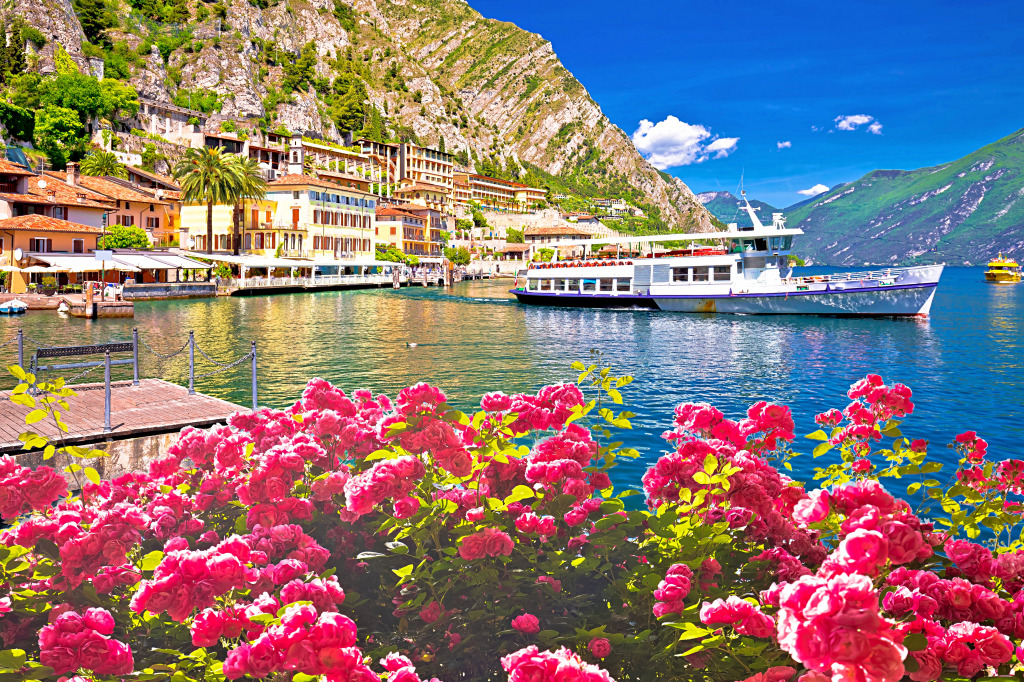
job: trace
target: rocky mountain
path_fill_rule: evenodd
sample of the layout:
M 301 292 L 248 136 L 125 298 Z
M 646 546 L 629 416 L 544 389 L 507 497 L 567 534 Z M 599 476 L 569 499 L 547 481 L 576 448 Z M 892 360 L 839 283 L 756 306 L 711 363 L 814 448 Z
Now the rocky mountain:
M 1020 130 L 957 160 L 935 167 L 912 170 L 876 170 L 851 183 L 839 185 L 810 201 L 786 209 L 789 225 L 803 229 L 806 234 L 798 239 L 796 249 L 805 257 L 822 264 L 851 265 L 915 262 L 929 263 L 980 264 L 1001 251 L 1018 258 L 1024 257 L 1024 132 Z
M 354 135 L 391 139 L 410 139 L 454 153 L 479 172 L 535 180 L 554 175 L 583 195 L 623 195 L 646 207 L 675 230 L 711 230 L 711 216 L 681 181 L 663 176 L 641 157 L 625 133 L 609 121 L 581 83 L 561 63 L 549 41 L 509 23 L 485 18 L 462 0 L 116 0 L 13 0 L 15 10 L 48 39 L 33 60 L 38 71 L 51 72 L 64 51 L 85 72 L 102 58 L 107 76 L 129 81 L 142 97 L 209 112 L 204 129 L 214 133 L 229 119 L 252 136 L 279 129 L 309 133 L 342 143 Z
M 743 203 L 739 198 L 727 191 L 697 192 L 696 197 L 714 217 L 725 224 L 736 223 L 741 227 L 752 227 L 752 221 L 743 207 Z M 772 213 L 781 211 L 780 210 L 764 202 L 751 198 L 750 203 L 761 221 L 766 225 L 772 222 Z

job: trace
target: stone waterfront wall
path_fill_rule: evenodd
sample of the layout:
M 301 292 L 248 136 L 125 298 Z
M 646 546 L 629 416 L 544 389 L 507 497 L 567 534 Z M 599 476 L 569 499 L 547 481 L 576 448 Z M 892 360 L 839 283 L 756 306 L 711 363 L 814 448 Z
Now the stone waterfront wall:
M 123 299 L 128 300 L 145 300 L 216 297 L 216 284 L 212 282 L 181 282 L 179 283 L 158 283 L 127 285 L 123 286 Z

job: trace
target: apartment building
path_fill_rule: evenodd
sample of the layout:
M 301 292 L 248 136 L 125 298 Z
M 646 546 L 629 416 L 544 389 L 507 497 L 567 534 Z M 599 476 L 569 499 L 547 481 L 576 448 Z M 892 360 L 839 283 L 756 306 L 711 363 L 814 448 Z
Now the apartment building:
M 447 215 L 454 214 L 454 158 L 451 154 L 438 150 L 420 146 L 410 142 L 400 143 L 383 143 L 362 139 L 357 142 L 364 153 L 376 159 L 381 168 L 387 169 L 388 175 L 381 193 L 385 195 L 408 198 L 410 191 L 414 196 L 416 191 L 420 191 L 422 196 L 426 194 L 437 194 L 443 197 L 443 201 L 424 200 L 424 205 L 428 202 L 442 207 L 441 210 Z M 417 185 L 421 186 L 419 190 L 409 190 Z
M 498 211 L 520 211 L 529 209 L 545 201 L 547 192 L 543 189 L 530 187 L 521 183 L 467 172 L 457 172 L 453 181 L 462 187 L 463 191 L 457 195 L 460 206 L 466 207 L 472 202 L 477 203 L 486 209 Z

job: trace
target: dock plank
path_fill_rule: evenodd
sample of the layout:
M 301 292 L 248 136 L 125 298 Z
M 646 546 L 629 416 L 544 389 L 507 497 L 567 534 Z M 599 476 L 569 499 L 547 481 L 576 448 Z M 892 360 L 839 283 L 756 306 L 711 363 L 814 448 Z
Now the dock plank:
M 201 394 L 189 395 L 186 388 L 158 379 L 142 379 L 139 386 L 133 386 L 130 381 L 113 382 L 111 386 L 111 433 L 104 433 L 104 385 L 100 383 L 69 386 L 78 394 L 67 399 L 69 407 L 63 418 L 70 429 L 64 440 L 69 444 L 98 442 L 110 439 L 126 439 L 145 434 L 174 432 L 190 425 L 204 426 L 225 421 L 232 413 L 248 409 L 217 398 Z M 50 440 L 56 438 L 59 433 L 52 420 L 48 419 L 28 427 L 24 423 L 30 408 L 10 402 L 10 391 L 0 391 L 0 454 L 13 454 L 21 451 L 21 445 L 16 436 L 27 430 L 31 430 Z

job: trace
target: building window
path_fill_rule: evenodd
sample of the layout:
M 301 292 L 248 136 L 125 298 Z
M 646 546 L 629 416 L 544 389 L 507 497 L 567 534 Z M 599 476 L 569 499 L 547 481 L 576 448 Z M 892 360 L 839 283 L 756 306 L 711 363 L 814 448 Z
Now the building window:
M 4 241 L 3 237 L 0 237 L 0 253 L 4 252 Z
M 294 191 L 292 192 L 293 200 L 298 200 L 300 197 L 300 192 L 298 191 Z
M 124 226 L 134 226 L 134 216 L 129 215 L 119 214 L 117 217 L 117 224 Z
M 63 220 L 67 220 L 67 207 L 58 206 L 54 208 L 53 217 L 57 219 Z
M 159 217 L 146 217 L 146 225 L 147 229 L 152 230 L 159 229 L 160 225 L 160 221 Z
M 30 251 L 33 252 L 46 253 L 51 251 L 52 247 L 52 240 L 44 238 L 30 238 Z
M 396 227 L 392 226 L 390 229 L 390 234 L 392 235 L 396 235 Z
M 72 239 L 72 252 L 77 254 L 78 253 L 84 253 L 84 239 Z

